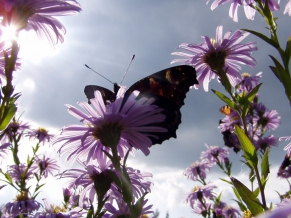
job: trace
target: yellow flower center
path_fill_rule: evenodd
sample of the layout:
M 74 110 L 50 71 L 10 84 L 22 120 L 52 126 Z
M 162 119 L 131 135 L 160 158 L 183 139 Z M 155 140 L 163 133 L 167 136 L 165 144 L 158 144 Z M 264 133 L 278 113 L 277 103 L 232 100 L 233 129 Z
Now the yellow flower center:
M 25 201 L 30 199 L 28 196 L 28 192 L 22 191 L 21 193 L 17 195 L 15 201 Z

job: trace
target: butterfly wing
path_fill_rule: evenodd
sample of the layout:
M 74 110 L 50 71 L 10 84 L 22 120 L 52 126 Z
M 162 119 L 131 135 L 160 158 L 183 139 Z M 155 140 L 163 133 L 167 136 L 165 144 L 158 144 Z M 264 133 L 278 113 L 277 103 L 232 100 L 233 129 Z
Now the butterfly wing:
M 199 83 L 196 78 L 196 71 L 193 67 L 185 65 L 173 67 L 158 72 L 142 79 L 134 84 L 126 91 L 125 96 L 125 100 L 135 90 L 141 91 L 137 98 L 145 97 L 150 98 L 155 98 L 154 104 L 164 109 L 163 113 L 167 116 L 164 122 L 158 123 L 155 125 L 166 128 L 169 132 L 161 133 L 152 133 L 153 137 L 151 139 L 153 144 L 160 144 L 164 141 L 172 137 L 176 138 L 176 131 L 178 127 L 181 122 L 181 114 L 180 109 L 184 103 L 184 99 L 186 98 L 186 94 L 189 90 L 189 87 Z
M 88 98 L 88 102 L 90 105 L 90 99 L 95 98 L 94 92 L 97 90 L 100 91 L 101 94 L 104 101 L 104 104 L 107 104 L 107 100 L 108 101 L 114 102 L 116 97 L 116 93 L 113 92 L 103 87 L 94 85 L 88 85 L 84 88 L 84 92 L 87 98 Z

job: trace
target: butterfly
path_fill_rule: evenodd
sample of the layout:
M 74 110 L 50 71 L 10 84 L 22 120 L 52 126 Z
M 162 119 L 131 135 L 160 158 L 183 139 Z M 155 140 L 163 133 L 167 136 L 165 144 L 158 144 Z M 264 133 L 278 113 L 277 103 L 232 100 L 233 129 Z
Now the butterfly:
M 128 88 L 124 95 L 123 103 L 125 102 L 129 96 L 134 90 L 138 90 L 140 92 L 136 99 L 138 99 L 142 97 L 153 98 L 154 100 L 153 104 L 158 106 L 164 109 L 162 113 L 166 116 L 165 120 L 161 123 L 157 123 L 154 125 L 166 128 L 169 132 L 157 133 L 151 133 L 155 137 L 150 137 L 152 144 L 160 144 L 171 137 L 176 138 L 176 131 L 181 121 L 181 114 L 180 109 L 184 104 L 184 99 L 186 98 L 186 94 L 189 90 L 189 87 L 199 83 L 196 78 L 196 69 L 187 65 L 182 65 L 169 68 L 163 70 L 148 76 L 138 81 Z M 90 104 L 90 99 L 95 98 L 94 93 L 97 89 L 101 94 L 105 104 L 109 101 L 114 102 L 116 98 L 116 95 L 120 87 L 115 82 L 113 92 L 103 87 L 95 85 L 87 85 L 84 90 L 86 96 Z

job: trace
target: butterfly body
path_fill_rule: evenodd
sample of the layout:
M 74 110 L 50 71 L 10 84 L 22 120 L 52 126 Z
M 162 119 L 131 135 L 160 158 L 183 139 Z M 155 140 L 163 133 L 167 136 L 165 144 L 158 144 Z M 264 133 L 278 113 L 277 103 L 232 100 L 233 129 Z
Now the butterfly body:
M 193 67 L 185 65 L 173 67 L 155 73 L 144 78 L 135 83 L 125 92 L 123 101 L 125 102 L 129 96 L 134 90 L 138 90 L 140 93 L 136 98 L 146 97 L 155 99 L 154 104 L 164 109 L 163 113 L 166 117 L 165 121 L 156 124 L 156 126 L 160 126 L 166 128 L 169 132 L 161 133 L 153 133 L 153 137 L 150 137 L 153 144 L 160 144 L 164 141 L 172 137 L 176 138 L 176 131 L 181 121 L 181 114 L 180 109 L 184 104 L 184 100 L 186 97 L 186 93 L 189 91 L 189 87 L 199 83 L 196 78 L 196 72 Z M 100 91 L 105 103 L 109 101 L 114 102 L 115 101 L 117 92 L 119 88 L 118 84 L 114 84 L 114 92 L 102 87 L 94 85 L 89 85 L 85 87 L 84 91 L 89 101 L 94 97 L 94 93 L 96 90 Z

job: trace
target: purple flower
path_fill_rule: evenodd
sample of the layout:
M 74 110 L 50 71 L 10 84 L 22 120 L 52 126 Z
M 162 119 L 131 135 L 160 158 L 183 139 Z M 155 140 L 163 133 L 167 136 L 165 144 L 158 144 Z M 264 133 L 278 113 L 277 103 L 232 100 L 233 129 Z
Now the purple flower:
M 282 207 L 275 208 L 274 210 L 267 212 L 257 217 L 258 218 L 286 218 L 290 216 L 291 212 L 291 204 L 289 203 Z
M 240 212 L 236 209 L 232 207 L 231 207 L 228 206 L 224 207 L 222 211 L 223 211 L 224 218 L 225 217 L 237 218 L 241 217 L 241 216 Z
M 23 134 L 25 130 L 26 131 L 29 130 L 30 126 L 29 127 L 28 123 L 23 123 L 22 121 L 18 121 L 12 120 L 14 121 L 10 122 L 4 131 L 5 136 L 9 138 L 9 139 L 14 136 L 21 134 Z
M 106 214 L 103 215 L 104 218 L 108 218 L 125 217 L 131 217 L 130 211 L 128 207 L 122 200 L 122 198 L 118 198 L 120 199 L 115 199 L 116 205 L 117 203 L 117 208 L 114 207 L 115 204 L 111 203 L 106 203 L 105 206 L 104 206 L 107 211 Z M 143 215 L 147 215 L 153 213 L 153 211 L 151 211 L 152 205 L 145 206 L 148 201 L 147 199 L 142 201 L 142 207 L 143 205 L 141 213 L 138 217 L 143 217 Z
M 258 117 L 254 117 L 253 121 L 257 124 L 255 125 L 261 125 L 264 130 L 274 130 L 279 126 L 280 122 L 280 118 L 281 118 L 276 110 L 272 110 L 270 111 L 266 111 L 262 116 Z
M 232 131 L 234 130 L 234 124 L 236 124 L 240 126 L 242 125 L 241 119 L 237 111 L 233 110 L 231 112 L 222 119 L 221 118 L 220 123 L 218 127 L 221 131 L 222 132 L 229 130 Z
M 59 170 L 60 167 L 58 165 L 56 161 L 50 158 L 45 158 L 47 157 L 43 156 L 43 159 L 37 159 L 36 162 L 39 168 L 40 174 L 45 176 L 43 177 L 47 178 L 49 173 L 50 174 L 53 176 L 55 172 Z
M 260 137 L 254 144 L 256 148 L 257 149 L 266 150 L 268 148 L 272 148 L 270 147 L 277 146 L 278 144 L 278 139 L 273 135 L 265 137 L 264 138 Z
M 10 146 L 10 143 L 3 143 L 0 147 L 0 156 L 1 158 L 5 158 L 5 156 L 6 156 L 8 151 L 7 151 Z
M 234 20 L 232 21 L 238 22 L 238 20 L 237 11 L 239 6 L 244 6 L 245 16 L 246 14 L 247 19 L 253 20 L 255 15 L 256 9 L 254 9 L 254 5 L 258 7 L 256 1 L 258 0 L 214 0 L 214 1 L 211 6 L 211 10 L 213 10 L 220 5 L 228 3 L 232 3 L 231 4 L 229 12 L 229 16 Z M 267 1 L 269 9 L 272 11 L 281 9 L 280 8 L 279 5 L 275 0 L 261 0 L 263 7 L 265 7 L 265 1 Z M 208 3 L 210 1 L 209 0 L 206 2 Z
M 206 199 L 212 199 L 214 198 L 214 194 L 212 192 L 213 189 L 217 187 L 216 186 L 210 183 L 202 187 L 198 186 L 194 187 L 193 191 L 190 193 L 188 195 L 186 199 L 186 203 L 190 202 L 189 203 L 192 209 L 194 209 L 196 201 L 197 202 L 201 202 L 205 203 L 206 201 Z
M 39 209 L 41 205 L 41 204 L 33 199 L 31 199 L 28 197 L 28 193 L 24 192 L 23 192 L 17 196 L 15 201 L 7 203 L 4 207 L 4 211 L 9 214 L 13 216 L 13 217 L 18 215 L 21 214 L 28 214 Z
M 204 180 L 205 178 L 206 180 L 206 171 L 210 171 L 210 169 L 213 165 L 209 163 L 204 161 L 202 162 L 198 162 L 196 161 L 189 166 L 191 167 L 186 168 L 184 174 L 187 178 L 192 180 L 195 181 L 199 180 L 200 178 Z
M 284 10 L 284 14 L 288 13 L 289 16 L 291 16 L 291 0 L 286 0 L 288 1 L 286 5 Z
M 206 215 L 208 214 L 211 204 L 206 203 L 205 202 L 203 206 L 199 201 L 195 207 L 194 207 L 192 212 L 198 214 L 202 215 L 203 217 L 207 217 Z
M 75 14 L 81 11 L 80 5 L 74 0 L 12 0 L 0 0 L 0 15 L 3 19 L 2 21 L 2 25 L 7 26 L 12 26 L 18 31 L 24 28 L 26 31 L 33 30 L 40 36 L 45 35 L 51 43 L 55 44 L 59 40 L 63 43 L 64 39 L 63 35 L 67 32 L 65 28 L 60 21 L 54 18 L 54 16 L 59 16 Z M 56 38 L 55 41 L 53 34 Z
M 239 86 L 237 91 L 240 92 L 246 91 L 247 93 L 251 91 L 255 87 L 259 84 L 259 81 L 262 76 L 262 71 L 255 75 L 257 76 L 253 76 L 248 73 L 243 73 L 242 75 L 242 79 L 239 83 Z
M 83 212 L 81 208 L 74 208 L 69 211 L 66 208 L 52 205 L 49 205 L 46 199 L 43 199 L 45 206 L 45 211 L 43 212 L 39 212 L 34 215 L 34 218 L 78 218 L 85 217 L 87 213 L 87 212 L 83 210 Z
M 150 153 L 149 149 L 152 145 L 151 139 L 149 138 L 153 132 L 166 132 L 166 129 L 151 125 L 157 122 L 161 122 L 165 119 L 165 115 L 161 114 L 162 109 L 154 105 L 151 105 L 153 99 L 141 98 L 137 100 L 135 99 L 139 92 L 135 91 L 131 94 L 125 103 L 123 105 L 123 99 L 124 89 L 120 88 L 118 92 L 116 101 L 108 105 L 105 105 L 100 92 L 96 90 L 94 99 L 90 99 L 91 105 L 85 102 L 80 102 L 79 105 L 88 113 L 86 114 L 70 105 L 67 105 L 69 113 L 70 113 L 84 123 L 85 126 L 75 125 L 64 127 L 60 136 L 55 139 L 54 143 L 65 141 L 64 145 L 61 145 L 58 151 L 62 154 L 69 153 L 67 160 L 79 158 L 82 160 L 87 157 L 87 161 L 98 158 L 103 152 L 103 150 L 110 152 L 109 148 L 117 146 L 118 153 L 122 159 L 126 151 L 132 148 L 140 149 L 146 156 Z
M 44 145 L 45 143 L 46 142 L 50 142 L 51 138 L 52 140 L 53 134 L 49 134 L 47 129 L 41 128 L 37 128 L 39 129 L 29 131 L 26 135 L 31 139 L 35 139 L 39 141 L 40 144 L 42 142 Z
M 21 180 L 22 179 L 28 180 L 32 178 L 34 174 L 36 168 L 37 167 L 32 165 L 27 171 L 27 166 L 23 164 L 18 165 L 20 166 L 16 165 L 10 165 L 8 169 L 8 172 L 12 179 L 17 182 L 19 183 Z
M 290 157 L 291 153 L 291 143 L 287 144 L 284 148 L 285 151 L 287 151 L 287 155 L 289 155 Z M 283 136 L 285 137 L 281 137 L 280 136 L 279 141 L 285 140 L 286 141 L 291 139 L 291 136 Z
M 212 163 L 216 164 L 219 159 L 220 164 L 221 163 L 224 163 L 225 158 L 228 158 L 229 156 L 229 149 L 225 147 L 223 148 L 222 148 L 218 146 L 209 146 L 205 144 L 206 148 L 207 146 L 207 151 L 205 151 L 201 152 L 200 159 L 207 161 L 208 163 Z
M 199 88 L 200 84 L 203 84 L 204 90 L 208 92 L 208 85 L 211 79 L 215 79 L 215 73 L 223 69 L 225 72 L 227 69 L 227 75 L 230 81 L 233 86 L 237 85 L 238 81 L 240 80 L 241 76 L 238 72 L 241 68 L 238 64 L 248 65 L 254 68 L 255 64 L 255 61 L 253 57 L 251 57 L 251 52 L 258 49 L 257 48 L 254 43 L 240 44 L 241 41 L 249 35 L 249 33 L 245 33 L 243 34 L 241 30 L 237 30 L 231 36 L 231 31 L 227 32 L 222 38 L 222 26 L 218 26 L 216 32 L 216 40 L 208 38 L 210 37 L 204 36 L 202 37 L 205 41 L 199 45 L 195 44 L 182 44 L 178 47 L 192 53 L 177 52 L 171 53 L 174 55 L 178 55 L 186 58 L 181 59 L 175 59 L 170 63 L 182 62 L 190 65 L 196 68 L 197 74 L 198 85 L 194 85 L 195 88 Z

